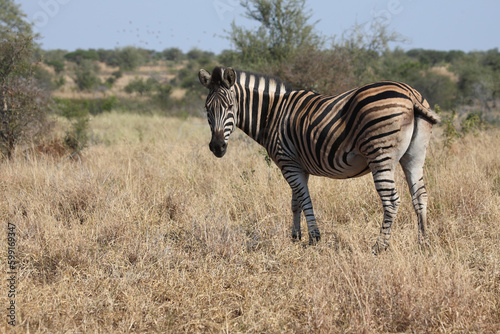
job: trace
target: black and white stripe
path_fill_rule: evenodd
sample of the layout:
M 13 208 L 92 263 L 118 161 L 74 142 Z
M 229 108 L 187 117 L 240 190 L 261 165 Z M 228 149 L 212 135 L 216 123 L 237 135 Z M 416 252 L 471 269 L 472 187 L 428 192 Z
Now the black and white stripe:
M 439 121 L 439 117 L 431 110 L 427 101 L 415 90 L 404 83 L 392 82 L 380 82 L 367 85 L 336 96 L 326 96 L 311 91 L 293 90 L 278 79 L 248 72 L 236 71 L 230 68 L 216 67 L 211 74 L 204 70 L 199 73 L 200 82 L 209 89 L 205 107 L 212 132 L 210 148 L 216 156 L 222 157 L 226 150 L 229 136 L 236 126 L 267 149 L 269 155 L 278 166 L 292 189 L 293 237 L 301 239 L 300 216 L 302 211 L 306 217 L 311 244 L 320 239 L 320 232 L 317 226 L 307 184 L 310 175 L 314 175 L 340 179 L 360 176 L 372 172 L 376 189 L 382 201 L 384 217 L 380 234 L 374 248 L 375 253 L 389 245 L 391 226 L 396 216 L 400 201 L 395 187 L 394 176 L 396 165 L 400 163 L 406 176 L 415 210 L 418 216 L 419 240 L 426 243 L 426 216 L 427 198 L 423 178 L 423 168 L 426 150 L 431 134 L 432 125 Z

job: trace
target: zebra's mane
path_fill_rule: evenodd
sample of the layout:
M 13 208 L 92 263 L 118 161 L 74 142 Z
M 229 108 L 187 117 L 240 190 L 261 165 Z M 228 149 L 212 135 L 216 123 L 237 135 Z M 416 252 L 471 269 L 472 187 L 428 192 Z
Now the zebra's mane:
M 259 82 L 263 79 L 266 83 L 266 87 L 280 87 L 280 89 L 283 93 L 283 87 L 286 92 L 293 90 L 293 87 L 288 83 L 278 78 L 273 76 L 256 73 L 248 71 L 235 70 L 236 74 L 236 81 L 246 88 L 255 88 L 253 87 L 249 87 L 248 82 L 250 82 L 249 78 L 253 77 L 253 82 Z M 269 89 L 269 93 L 274 93 L 273 89 Z M 243 77 L 246 80 L 242 80 Z

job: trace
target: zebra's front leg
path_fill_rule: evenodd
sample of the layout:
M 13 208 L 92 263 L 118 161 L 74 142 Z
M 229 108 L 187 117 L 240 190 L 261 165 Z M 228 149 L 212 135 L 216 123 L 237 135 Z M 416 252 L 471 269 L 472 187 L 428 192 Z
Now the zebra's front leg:
M 297 239 L 301 239 L 300 218 L 301 211 L 304 213 L 307 223 L 309 236 L 309 244 L 314 244 L 320 240 L 320 234 L 315 217 L 313 207 L 308 188 L 308 183 L 309 175 L 305 173 L 296 171 L 283 171 L 283 175 L 289 184 L 292 190 L 292 203 L 293 221 L 292 238 Z
M 301 225 L 300 227 L 301 215 L 302 209 L 300 205 L 295 192 L 292 192 L 292 198 L 291 207 L 293 215 L 293 217 L 292 238 L 295 240 L 301 240 L 302 235 L 301 234 Z

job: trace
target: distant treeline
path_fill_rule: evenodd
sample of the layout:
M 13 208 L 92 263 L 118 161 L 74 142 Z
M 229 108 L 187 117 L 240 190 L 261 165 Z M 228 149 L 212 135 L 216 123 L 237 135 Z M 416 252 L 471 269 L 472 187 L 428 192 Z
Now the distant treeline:
M 378 80 L 393 80 L 407 82 L 419 90 L 430 100 L 431 104 L 439 104 L 444 110 L 466 105 L 472 105 L 486 112 L 496 108 L 500 90 L 500 53 L 498 49 L 483 51 L 465 52 L 456 50 L 448 51 L 413 49 L 406 51 L 399 49 L 390 50 L 379 53 L 366 50 L 346 50 L 344 46 L 336 49 L 316 50 L 307 50 L 278 65 L 268 66 L 260 64 L 245 63 L 238 52 L 228 50 L 218 54 L 197 49 L 184 52 L 178 48 L 169 48 L 162 51 L 157 51 L 131 47 L 116 49 L 93 49 L 72 51 L 56 50 L 42 51 L 44 63 L 53 67 L 56 73 L 64 72 L 67 63 L 74 63 L 77 67 L 72 70 L 78 72 L 78 68 L 89 68 L 88 63 L 98 61 L 117 68 L 119 72 L 133 71 L 140 66 L 164 60 L 176 78 L 168 83 L 174 87 L 187 89 L 190 93 L 199 96 L 204 92 L 196 80 L 197 71 L 201 68 L 208 68 L 219 64 L 244 69 L 251 69 L 280 76 L 296 87 L 315 90 L 327 94 L 336 94 L 350 87 Z M 82 89 L 96 88 L 91 84 L 80 85 Z M 116 78 L 122 74 L 116 73 Z

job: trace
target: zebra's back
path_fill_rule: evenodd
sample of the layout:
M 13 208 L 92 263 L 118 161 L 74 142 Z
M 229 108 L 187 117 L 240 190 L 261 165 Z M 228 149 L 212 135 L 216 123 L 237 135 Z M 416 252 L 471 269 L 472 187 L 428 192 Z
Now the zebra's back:
M 298 162 L 304 170 L 313 175 L 325 176 L 333 178 L 344 178 L 360 176 L 370 172 L 369 164 L 382 159 L 400 159 L 408 147 L 413 133 L 415 105 L 419 105 L 423 109 L 432 113 L 427 102 L 416 90 L 405 84 L 394 82 L 378 82 L 361 87 L 333 97 L 306 91 L 292 91 L 284 102 L 284 108 L 288 117 L 283 118 L 281 143 L 289 143 L 280 148 L 281 153 L 290 156 L 291 160 Z

